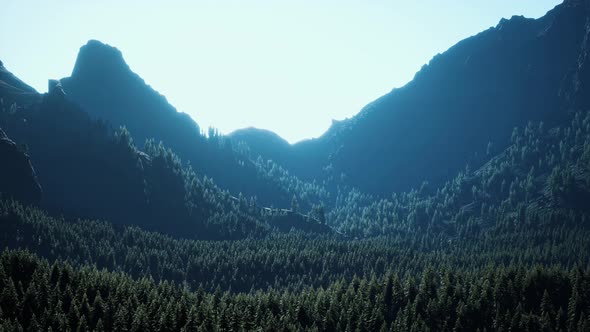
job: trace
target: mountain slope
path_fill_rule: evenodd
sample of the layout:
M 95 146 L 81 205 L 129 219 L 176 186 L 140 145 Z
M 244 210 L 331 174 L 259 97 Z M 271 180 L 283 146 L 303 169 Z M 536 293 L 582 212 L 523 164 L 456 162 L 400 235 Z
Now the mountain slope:
M 50 93 L 42 95 L 33 92 L 27 102 L 17 102 L 9 107 L 0 106 L 0 158 L 0 190 L 6 198 L 12 197 L 26 203 L 40 204 L 42 209 L 73 219 L 83 217 L 105 219 L 117 224 L 141 226 L 145 228 L 189 238 L 219 239 L 238 238 L 250 235 L 261 235 L 268 232 L 269 227 L 256 207 L 235 199 L 215 185 L 210 179 L 197 175 L 190 166 L 183 165 L 181 161 L 170 149 L 151 140 L 146 143 L 143 153 L 134 144 L 129 131 L 122 129 L 113 132 L 103 121 L 94 120 L 82 110 L 64 98 L 63 91 L 55 87 Z M 43 188 L 43 199 L 41 203 L 39 182 Z M 7 96 L 6 91 L 0 89 L 0 98 Z M 21 151 L 26 146 L 31 159 Z M 4 130 L 11 140 L 4 136 Z M 31 162 L 35 168 L 33 172 Z
M 588 81 L 588 1 L 567 1 L 537 20 L 515 16 L 508 20 L 504 19 L 495 27 L 458 43 L 446 52 L 436 56 L 416 74 L 415 78 L 404 87 L 396 89 L 368 105 L 355 117 L 334 124 L 322 137 L 297 144 L 288 150 L 289 157 L 266 155 L 267 159 L 285 159 L 283 166 L 304 179 L 325 179 L 335 174 L 346 183 L 369 193 L 384 194 L 416 188 L 425 180 L 433 184 L 442 184 L 469 163 L 475 168 L 485 162 L 488 144 L 492 153 L 500 152 L 507 146 L 511 131 L 516 126 L 523 126 L 529 121 L 544 121 L 548 124 L 554 124 L 567 117 L 566 112 L 571 109 L 590 106 L 587 87 Z M 251 146 L 252 150 L 262 153 L 268 150 L 262 142 L 262 146 Z

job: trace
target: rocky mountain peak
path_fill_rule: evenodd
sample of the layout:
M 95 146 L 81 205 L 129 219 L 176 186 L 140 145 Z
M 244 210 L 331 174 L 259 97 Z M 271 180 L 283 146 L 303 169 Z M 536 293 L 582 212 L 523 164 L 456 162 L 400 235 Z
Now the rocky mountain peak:
M 130 71 L 129 67 L 123 58 L 121 51 L 114 47 L 96 40 L 90 40 L 87 44 L 81 47 L 72 74 L 72 78 L 89 77 L 117 77 L 115 75 L 128 72 Z

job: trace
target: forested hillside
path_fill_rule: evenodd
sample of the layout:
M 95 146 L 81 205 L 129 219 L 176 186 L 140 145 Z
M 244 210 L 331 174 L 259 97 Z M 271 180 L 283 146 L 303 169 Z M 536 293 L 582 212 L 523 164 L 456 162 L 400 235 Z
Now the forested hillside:
M 221 190 L 208 178 L 197 176 L 189 166 L 183 166 L 179 158 L 162 144 L 149 140 L 143 153 L 135 147 L 128 131 L 123 128 L 111 133 L 103 122 L 92 120 L 83 112 L 65 100 L 54 100 L 55 95 L 46 95 L 42 103 L 21 109 L 16 112 L 4 109 L 0 113 L 0 124 L 11 138 L 20 144 L 25 144 L 43 189 L 43 195 L 40 206 L 54 213 L 72 217 L 81 216 L 108 219 L 115 223 L 140 224 L 144 227 L 190 237 L 215 237 L 220 234 L 231 237 L 263 232 L 255 219 L 255 213 L 240 210 L 228 193 Z
M 77 106 L 66 99 L 59 85 L 55 90 L 37 99 L 41 102 L 17 103 L 0 106 L 0 128 L 4 128 L 9 138 L 17 142 L 29 153 L 43 191 L 34 203 L 55 214 L 62 214 L 69 218 L 86 217 L 105 219 L 118 224 L 138 225 L 145 228 L 189 238 L 214 239 L 233 239 L 266 234 L 277 219 L 285 219 L 285 212 L 278 209 L 265 209 L 256 196 L 247 197 L 238 192 L 231 193 L 218 187 L 211 178 L 195 172 L 190 163 L 183 163 L 176 153 L 161 143 L 149 138 L 140 151 L 136 146 L 130 132 L 124 127 L 114 130 L 102 120 L 95 120 Z M 297 181 L 273 163 L 258 160 L 249 162 L 258 174 L 253 180 L 274 185 L 281 193 L 290 192 L 289 203 L 276 208 L 289 208 L 293 198 L 302 208 L 286 218 L 292 227 L 299 229 L 319 229 L 323 232 L 330 231 L 323 226 L 317 226 L 317 220 L 311 220 L 302 214 L 311 208 L 311 200 L 318 201 L 328 193 L 318 186 Z M 215 136 L 205 142 L 210 145 L 220 146 L 223 138 Z M 8 192 L 9 196 L 25 197 L 22 192 Z M 7 169 L 5 178 L 12 178 L 17 174 Z M 230 155 L 240 156 L 236 151 L 229 150 Z
M 25 252 L 5 252 L 0 263 L 0 281 L 3 288 L 0 298 L 4 328 L 10 330 L 38 325 L 56 330 L 86 328 L 90 330 L 160 330 L 173 331 L 278 329 L 339 331 L 346 329 L 362 331 L 384 330 L 401 331 L 411 330 L 466 331 L 492 326 L 497 329 L 586 331 L 587 327 L 589 236 L 586 225 L 516 225 L 508 231 L 503 227 L 494 227 L 485 232 L 466 231 L 455 237 L 425 232 L 353 241 L 329 236 L 312 237 L 296 233 L 265 238 L 217 242 L 179 240 L 134 228 L 114 228 L 105 222 L 79 221 L 72 223 L 47 217 L 43 212 L 13 203 L 3 203 L 0 210 L 2 230 L 1 243 L 4 247 L 26 249 L 57 263 L 50 264 Z
M 411 83 L 372 103 L 352 119 L 336 123 L 322 138 L 290 145 L 273 133 L 249 129 L 225 136 L 211 129 L 206 136 L 192 119 L 180 113 L 129 69 L 118 50 L 94 40 L 82 47 L 71 78 L 50 82 L 49 92 L 41 95 L 0 65 L 0 249 L 0 331 L 580 331 L 590 331 L 590 110 L 587 71 L 589 2 L 568 0 L 537 21 L 515 17 L 460 43 L 425 66 Z
M 508 227 L 522 223 L 533 225 L 557 223 L 574 224 L 585 224 L 589 223 L 590 201 L 590 113 L 579 113 L 572 114 L 569 124 L 549 129 L 542 123 L 530 123 L 524 128 L 514 128 L 511 138 L 511 144 L 505 151 L 493 157 L 479 169 L 471 170 L 469 164 L 454 178 L 441 187 L 431 186 L 425 181 L 420 189 L 400 194 L 394 193 L 389 199 L 379 199 L 353 190 L 338 197 L 337 202 L 328 219 L 347 233 L 361 236 L 405 232 L 413 228 L 455 233 L 465 228 L 485 229 L 493 225 Z

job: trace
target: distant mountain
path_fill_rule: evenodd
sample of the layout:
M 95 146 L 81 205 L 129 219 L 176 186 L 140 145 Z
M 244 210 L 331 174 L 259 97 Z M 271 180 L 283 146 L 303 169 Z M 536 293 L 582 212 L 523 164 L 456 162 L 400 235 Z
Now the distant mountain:
M 590 47 L 590 2 L 570 0 L 563 3 L 539 19 L 529 19 L 519 16 L 501 20 L 497 26 L 460 42 L 444 53 L 437 55 L 415 75 L 414 79 L 404 87 L 396 89 L 366 106 L 353 118 L 337 122 L 320 138 L 299 143 L 280 152 L 275 143 L 256 139 L 261 134 L 252 132 L 241 134 L 239 138 L 251 145 L 251 149 L 270 159 L 281 160 L 282 166 L 304 179 L 324 179 L 335 177 L 365 192 L 388 195 L 394 191 L 403 191 L 419 187 L 424 180 L 441 185 L 469 163 L 476 168 L 488 159 L 487 153 L 498 153 L 506 147 L 514 127 L 526 125 L 530 121 L 544 121 L 549 124 L 559 123 L 571 109 L 590 108 Z

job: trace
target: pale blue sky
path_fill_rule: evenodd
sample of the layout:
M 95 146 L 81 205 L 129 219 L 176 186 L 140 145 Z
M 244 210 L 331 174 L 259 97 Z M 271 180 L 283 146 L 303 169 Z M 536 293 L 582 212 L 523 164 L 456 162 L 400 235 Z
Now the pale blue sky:
M 0 58 L 8 69 L 41 92 L 46 91 L 47 79 L 70 76 L 79 47 L 92 38 L 120 48 L 129 66 L 181 111 L 188 113 L 205 129 L 211 125 L 226 133 L 249 126 L 273 130 L 291 142 L 321 135 L 329 126 L 332 119 L 351 117 L 370 101 L 408 82 L 422 65 L 460 40 L 497 24 L 500 18 L 516 15 L 538 18 L 562 1 L 556 0 L 407 0 L 403 1 L 391 0 L 258 0 L 240 1 L 218 0 L 170 1 L 90 0 L 3 0 L 0 13 Z

